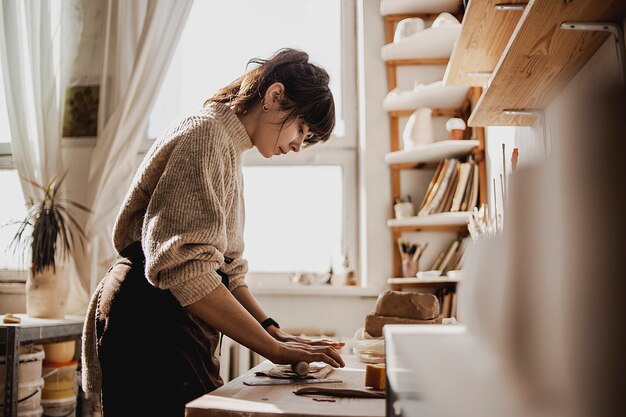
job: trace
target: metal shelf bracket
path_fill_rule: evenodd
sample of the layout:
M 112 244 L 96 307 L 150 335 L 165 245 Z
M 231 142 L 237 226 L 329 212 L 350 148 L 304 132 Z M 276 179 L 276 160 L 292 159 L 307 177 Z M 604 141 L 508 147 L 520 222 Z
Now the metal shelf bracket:
M 529 4 L 525 3 L 500 3 L 502 4 L 497 4 L 495 5 L 495 9 L 500 11 L 511 10 L 523 11 L 527 6 Z
M 548 146 L 549 148 L 549 137 L 546 122 L 545 112 L 543 110 L 533 109 L 505 109 L 501 112 L 508 115 L 523 116 L 532 116 L 538 118 L 540 123 L 541 130 L 543 143 L 544 153 L 547 157 L 549 153 Z
M 624 48 L 624 35 L 622 26 L 612 22 L 563 22 L 560 27 L 565 30 L 594 31 L 599 31 L 608 32 L 613 35 L 615 43 L 622 85 L 626 85 L 626 62 Z

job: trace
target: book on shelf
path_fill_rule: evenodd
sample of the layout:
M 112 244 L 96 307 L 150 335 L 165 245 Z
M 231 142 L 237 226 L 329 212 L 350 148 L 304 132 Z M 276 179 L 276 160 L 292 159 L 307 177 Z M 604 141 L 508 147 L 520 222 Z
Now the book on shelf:
M 455 190 L 454 184 L 458 183 L 459 164 L 457 161 L 454 166 L 450 179 L 447 185 L 443 194 L 443 197 L 439 205 L 435 208 L 435 213 L 449 212 L 452 204 L 452 200 Z
M 472 189 L 471 187 L 470 193 L 468 197 L 468 201 L 467 210 L 472 210 L 476 206 L 478 202 L 479 182 L 479 178 L 478 165 L 474 163 L 473 166 Z
M 461 163 L 459 167 L 459 179 L 453 199 L 452 204 L 450 210 L 454 212 L 460 210 L 463 198 L 466 191 L 472 169 L 471 163 Z
M 455 293 L 452 293 L 451 308 L 451 312 L 449 317 L 455 317 L 456 319 L 457 313 L 457 300 L 458 300 L 457 296 L 457 292 L 453 292 Z
M 442 252 L 440 252 L 430 269 L 430 270 L 439 271 L 441 270 L 440 267 L 444 257 L 451 247 L 454 241 L 451 241 Z
M 456 241 L 453 241 L 448 250 L 445 254 L 438 269 L 442 271 L 442 274 L 445 274 L 449 268 L 450 262 L 451 260 L 454 256 L 459 246 L 460 242 L 459 240 L 454 240 Z
M 464 192 L 460 207 L 460 211 L 467 211 L 470 203 L 470 197 L 474 183 L 474 176 L 478 179 L 477 177 L 478 173 L 477 168 L 476 170 L 477 165 L 472 163 L 468 178 L 468 180 Z
M 420 206 L 418 213 L 421 216 L 439 213 L 465 211 L 472 210 L 476 205 L 478 198 L 478 165 L 472 160 L 462 163 L 458 159 L 450 158 L 440 162 Z
M 449 271 L 461 269 L 469 239 L 468 237 L 452 240 L 439 254 L 430 269 L 433 270 L 441 271 L 442 275 L 446 275 Z
M 453 298 L 456 292 L 447 288 L 439 289 L 435 294 L 439 300 L 440 306 L 440 317 L 447 318 L 451 317 L 452 311 L 453 302 Z
M 461 239 L 458 247 L 455 253 L 446 269 L 442 272 L 445 274 L 449 271 L 461 269 L 466 252 L 466 249 L 470 238 L 465 237 L 467 238 Z
M 428 187 L 428 191 L 425 196 L 419 210 L 418 215 L 424 215 L 427 208 L 432 202 L 439 189 L 440 188 L 447 171 L 448 170 L 449 160 L 446 159 L 440 163 L 432 180 Z

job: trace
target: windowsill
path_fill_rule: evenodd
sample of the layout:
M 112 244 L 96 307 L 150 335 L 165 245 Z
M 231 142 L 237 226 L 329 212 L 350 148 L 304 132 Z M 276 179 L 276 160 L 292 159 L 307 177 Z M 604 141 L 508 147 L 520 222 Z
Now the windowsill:
M 295 285 L 265 284 L 248 284 L 249 289 L 254 295 L 273 296 L 322 296 L 345 297 L 353 297 L 374 298 L 378 297 L 380 290 L 375 288 L 352 286 L 326 285 Z
M 28 271 L 22 270 L 16 270 L 0 269 L 0 282 L 21 282 L 26 283 L 28 276 Z

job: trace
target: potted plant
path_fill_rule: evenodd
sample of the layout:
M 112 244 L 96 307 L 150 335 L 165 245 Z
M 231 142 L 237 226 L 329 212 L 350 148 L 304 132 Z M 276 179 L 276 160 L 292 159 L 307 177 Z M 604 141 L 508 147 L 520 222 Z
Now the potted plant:
M 71 207 L 90 213 L 89 209 L 82 205 L 62 197 L 59 191 L 65 176 L 54 177 L 45 186 L 29 180 L 43 195 L 30 197 L 26 204 L 28 211 L 24 219 L 20 221 L 18 229 L 11 243 L 14 249 L 30 255 L 30 272 L 26 285 L 26 311 L 29 316 L 45 318 L 64 318 L 69 290 L 68 268 L 64 265 L 73 249 L 77 238 L 83 246 L 85 233 L 70 211 Z

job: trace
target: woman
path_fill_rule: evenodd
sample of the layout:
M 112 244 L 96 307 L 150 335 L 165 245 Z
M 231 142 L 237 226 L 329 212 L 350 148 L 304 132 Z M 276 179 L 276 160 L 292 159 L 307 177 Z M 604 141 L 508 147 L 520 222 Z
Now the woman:
M 118 215 L 113 234 L 114 245 L 120 256 L 100 284 L 90 303 L 83 339 L 83 384 L 86 391 L 101 392 L 104 416 L 137 415 L 183 416 L 184 404 L 222 385 L 217 354 L 221 332 L 275 363 L 282 364 L 323 361 L 337 368 L 344 365 L 333 341 L 310 341 L 285 334 L 257 303 L 245 284 L 247 264 L 243 257 L 244 204 L 242 197 L 242 160 L 244 152 L 254 147 L 266 158 L 294 151 L 328 139 L 334 127 L 334 104 L 326 71 L 308 62 L 308 54 L 285 48 L 267 60 L 251 60 L 257 66 L 207 100 L 202 110 L 176 124 L 160 137 L 143 160 Z

